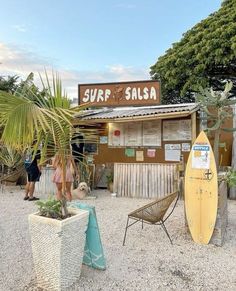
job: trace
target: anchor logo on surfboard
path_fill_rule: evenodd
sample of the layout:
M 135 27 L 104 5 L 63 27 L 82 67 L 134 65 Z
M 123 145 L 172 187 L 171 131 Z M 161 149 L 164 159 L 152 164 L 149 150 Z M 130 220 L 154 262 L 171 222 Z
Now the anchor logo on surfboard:
M 210 170 L 212 169 L 209 169 L 205 171 L 204 174 L 205 179 L 209 181 L 212 180 L 212 179 L 214 175 L 212 171 Z

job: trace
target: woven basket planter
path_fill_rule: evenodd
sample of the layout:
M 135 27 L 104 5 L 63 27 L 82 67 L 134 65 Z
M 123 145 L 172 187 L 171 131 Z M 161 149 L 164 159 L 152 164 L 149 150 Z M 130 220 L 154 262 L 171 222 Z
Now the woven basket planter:
M 80 276 L 86 236 L 85 231 L 86 233 L 88 222 L 89 212 L 85 210 L 69 208 L 69 213 L 74 214 L 73 216 L 62 221 L 40 216 L 37 213 L 29 215 L 29 223 L 33 257 L 38 286 L 48 291 L 53 290 L 61 291 L 66 290 L 78 280 Z

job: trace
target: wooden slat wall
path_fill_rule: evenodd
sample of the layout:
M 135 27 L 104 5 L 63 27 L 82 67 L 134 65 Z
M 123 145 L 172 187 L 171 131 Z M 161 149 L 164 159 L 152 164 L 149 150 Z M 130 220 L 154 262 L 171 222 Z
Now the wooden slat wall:
M 54 169 L 52 168 L 47 168 L 47 167 L 42 169 L 42 174 L 39 182 L 36 182 L 35 187 L 35 193 L 37 197 L 37 194 L 39 198 L 47 198 L 51 195 L 53 196 L 56 192 L 56 188 L 55 183 L 52 182 L 52 178 L 54 173 Z
M 177 190 L 179 176 L 177 168 L 179 164 L 145 163 L 114 163 L 114 192 L 116 192 L 118 196 L 126 197 L 145 198 L 157 198 L 165 196 L 167 194 Z

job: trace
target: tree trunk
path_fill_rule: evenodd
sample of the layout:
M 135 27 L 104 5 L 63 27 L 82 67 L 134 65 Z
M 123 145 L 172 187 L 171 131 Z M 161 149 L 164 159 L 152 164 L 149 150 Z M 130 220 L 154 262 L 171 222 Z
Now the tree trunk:
M 66 203 L 67 205 L 66 192 L 66 162 L 63 158 L 62 161 L 62 214 L 64 217 L 68 217 L 68 211 L 67 207 Z
M 219 149 L 220 133 L 220 129 L 218 129 L 215 131 L 214 142 L 214 150 L 213 148 L 215 158 L 217 171 L 219 171 Z

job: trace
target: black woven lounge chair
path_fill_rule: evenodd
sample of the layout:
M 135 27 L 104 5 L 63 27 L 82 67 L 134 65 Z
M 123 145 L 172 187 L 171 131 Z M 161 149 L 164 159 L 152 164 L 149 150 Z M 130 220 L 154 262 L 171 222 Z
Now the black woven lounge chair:
M 172 245 L 172 241 L 164 223 L 170 216 L 173 212 L 178 200 L 179 196 L 179 191 L 176 191 L 154 201 L 128 214 L 127 222 L 123 241 L 123 247 L 125 244 L 126 236 L 128 228 L 138 222 L 142 222 L 142 229 L 143 227 L 143 223 L 145 223 L 155 225 L 160 225 L 167 235 Z M 167 212 L 170 206 L 175 199 L 175 202 L 169 214 L 165 217 L 165 215 Z M 129 224 L 129 219 L 135 220 L 135 221 Z

